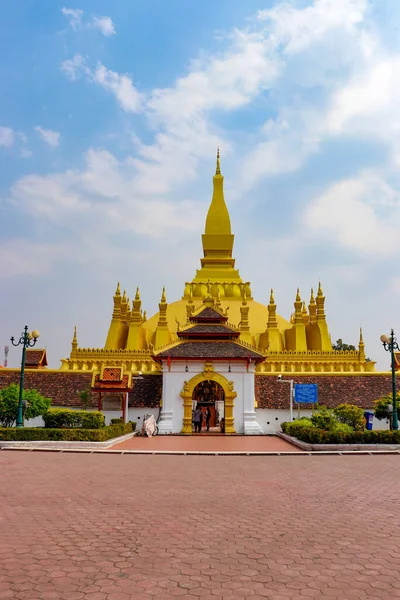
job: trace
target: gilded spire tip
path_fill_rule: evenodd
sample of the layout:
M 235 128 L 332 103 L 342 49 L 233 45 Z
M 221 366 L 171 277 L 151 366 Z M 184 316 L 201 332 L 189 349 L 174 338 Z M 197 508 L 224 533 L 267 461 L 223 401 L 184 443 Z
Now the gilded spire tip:
M 299 288 L 297 288 L 296 301 L 296 302 L 300 302 L 301 300 L 300 292 Z
M 136 290 L 135 300 L 140 300 L 140 291 L 138 286 Z
M 318 290 L 318 296 L 322 296 L 323 294 L 322 288 L 321 281 L 319 281 Z
M 218 145 L 217 150 L 217 154 L 216 171 L 216 175 L 221 175 L 220 164 L 220 149 Z
M 311 290 L 310 303 L 314 303 L 315 301 L 314 293 L 314 289 L 312 287 Z
M 120 295 L 120 282 L 118 282 L 116 290 L 115 295 Z
M 270 299 L 269 303 L 272 304 L 274 304 L 275 303 L 274 298 L 274 292 L 273 288 L 271 288 L 270 295 Z
M 166 293 L 165 286 L 163 286 L 162 294 L 161 298 L 161 302 L 166 302 Z

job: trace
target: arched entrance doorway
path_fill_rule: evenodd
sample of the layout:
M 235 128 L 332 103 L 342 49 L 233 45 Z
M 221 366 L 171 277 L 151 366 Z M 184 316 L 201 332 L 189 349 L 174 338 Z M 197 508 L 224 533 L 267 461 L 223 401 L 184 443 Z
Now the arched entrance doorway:
M 197 384 L 192 393 L 192 409 L 199 408 L 203 413 L 202 431 L 223 431 L 225 422 L 224 415 L 225 394 L 223 388 L 218 382 L 210 380 L 204 380 Z
M 204 394 L 206 389 L 208 389 L 208 399 L 214 398 L 214 407 L 216 402 L 223 402 L 224 414 L 224 426 L 225 434 L 235 434 L 233 413 L 234 399 L 237 395 L 234 389 L 234 385 L 232 381 L 228 381 L 224 376 L 218 373 L 214 372 L 212 365 L 207 362 L 205 371 L 195 376 L 189 381 L 185 381 L 181 396 L 183 398 L 184 408 L 183 427 L 181 433 L 188 434 L 192 434 L 192 414 L 194 398 L 199 398 L 202 393 Z M 217 383 L 217 386 L 209 385 Z M 204 383 L 204 386 L 199 385 Z

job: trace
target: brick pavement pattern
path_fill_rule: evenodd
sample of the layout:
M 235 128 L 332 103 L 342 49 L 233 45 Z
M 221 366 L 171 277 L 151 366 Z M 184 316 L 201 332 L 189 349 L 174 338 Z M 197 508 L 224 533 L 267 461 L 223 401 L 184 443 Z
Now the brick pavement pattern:
M 0 451 L 0 600 L 172 600 L 179 597 L 238 600 L 243 598 L 276 600 L 318 598 L 343 600 L 400 598 L 400 517 L 398 507 L 400 480 L 396 475 L 400 459 L 396 456 L 326 456 L 230 457 L 90 454 L 74 454 Z
M 150 438 L 143 436 L 135 436 L 125 441 L 111 446 L 109 450 L 141 450 L 159 451 L 222 452 L 303 452 L 300 448 L 276 436 L 236 436 L 210 435 L 205 433 L 191 436 L 161 435 Z

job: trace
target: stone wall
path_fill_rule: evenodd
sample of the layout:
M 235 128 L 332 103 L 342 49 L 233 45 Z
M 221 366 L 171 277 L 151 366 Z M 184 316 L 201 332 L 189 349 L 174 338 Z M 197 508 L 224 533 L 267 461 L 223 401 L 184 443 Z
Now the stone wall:
M 363 408 L 373 408 L 375 400 L 391 392 L 391 374 L 378 374 L 358 375 L 296 376 L 284 375 L 282 379 L 293 379 L 294 383 L 318 383 L 318 403 L 332 408 L 342 403 L 354 404 Z M 255 394 L 259 408 L 280 409 L 287 409 L 289 405 L 289 383 L 279 382 L 277 376 L 255 375 Z

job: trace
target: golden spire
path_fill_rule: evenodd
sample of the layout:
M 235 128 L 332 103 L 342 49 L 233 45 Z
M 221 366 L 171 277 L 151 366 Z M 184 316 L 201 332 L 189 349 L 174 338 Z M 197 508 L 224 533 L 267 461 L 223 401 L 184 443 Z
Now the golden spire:
M 213 195 L 211 204 L 207 215 L 205 229 L 205 235 L 231 235 L 231 226 L 229 213 L 224 199 L 223 184 L 223 177 L 220 168 L 220 158 L 219 151 L 218 149 L 217 158 L 217 164 L 216 173 L 213 179 Z
M 366 360 L 365 349 L 365 345 L 363 339 L 363 334 L 361 326 L 360 328 L 359 347 L 359 358 L 360 362 L 364 362 Z
M 76 350 L 78 347 L 77 332 L 77 328 L 75 324 L 74 329 L 74 331 L 72 343 L 72 351 Z
M 216 171 L 215 175 L 221 175 L 220 164 L 220 149 L 218 145 L 217 150 L 217 154 Z
M 120 294 L 120 282 L 118 282 L 115 294 L 117 296 L 121 295 Z
M 138 286 L 136 290 L 135 300 L 140 300 L 140 291 Z
M 306 325 L 309 321 L 309 316 L 306 305 L 305 301 L 303 301 L 302 311 L 303 321 Z
M 274 298 L 274 292 L 272 288 L 271 287 L 270 298 L 268 308 L 268 318 L 267 329 L 276 329 L 278 326 L 276 315 L 276 306 Z
M 122 301 L 126 303 L 127 302 L 127 298 L 126 291 L 125 289 L 123 293 Z
M 303 303 L 302 302 L 300 294 L 299 288 L 297 288 L 296 301 L 295 299 L 294 305 L 295 309 L 294 316 L 294 323 L 303 323 L 302 308 Z
M 162 291 L 161 302 L 161 303 L 165 303 L 166 301 L 166 293 L 165 286 L 164 286 Z
M 325 321 L 326 319 L 324 307 L 325 302 L 325 298 L 323 294 L 321 283 L 322 282 L 319 282 L 318 291 L 316 300 L 317 310 L 317 318 L 316 316 L 317 321 Z
M 314 295 L 314 291 L 312 287 L 311 289 L 311 293 L 309 305 L 309 320 L 310 324 L 314 324 L 316 321 L 317 308 L 315 299 Z
M 147 314 L 146 310 L 144 310 L 142 320 L 143 323 L 147 321 Z

